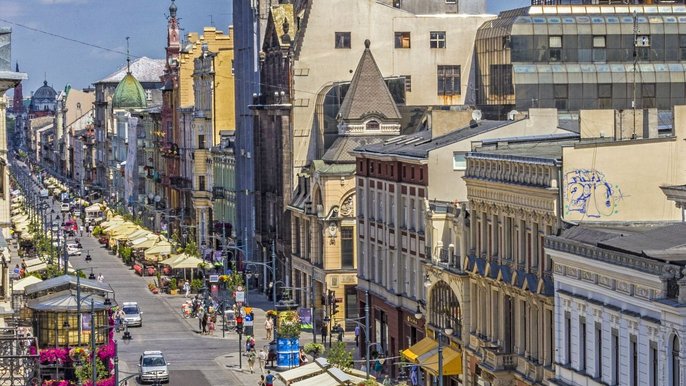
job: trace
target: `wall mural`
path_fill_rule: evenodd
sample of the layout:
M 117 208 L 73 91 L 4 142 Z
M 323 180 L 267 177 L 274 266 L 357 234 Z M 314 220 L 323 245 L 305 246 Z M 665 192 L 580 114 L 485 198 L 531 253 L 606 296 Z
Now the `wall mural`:
M 565 174 L 564 179 L 564 190 L 565 214 L 576 212 L 588 217 L 593 218 L 608 217 L 618 213 L 618 207 L 621 200 L 625 197 L 622 193 L 618 185 L 613 185 L 607 181 L 604 174 L 594 169 L 575 169 Z

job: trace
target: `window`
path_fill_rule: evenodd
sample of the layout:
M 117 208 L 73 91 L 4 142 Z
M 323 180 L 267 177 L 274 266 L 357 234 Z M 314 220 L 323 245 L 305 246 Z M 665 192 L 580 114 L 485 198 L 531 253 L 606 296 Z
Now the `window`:
M 467 163 L 466 158 L 466 152 L 454 152 L 453 155 L 453 170 L 466 170 Z
M 612 84 L 598 84 L 598 89 L 597 93 L 598 99 L 598 107 L 606 109 L 612 108 Z
M 638 362 L 637 341 L 637 337 L 634 335 L 630 335 L 630 347 L 631 351 L 630 355 L 631 367 L 631 386 L 638 386 Z
M 461 67 L 458 65 L 439 65 L 437 70 L 438 90 L 438 95 L 440 96 L 461 95 Z
M 672 339 L 671 361 L 670 366 L 671 364 L 671 385 L 674 386 L 680 385 L 680 357 L 679 359 L 680 351 L 680 344 L 678 336 L 677 337 L 676 333 Z
M 596 371 L 595 378 L 602 378 L 602 371 L 603 363 L 602 359 L 603 355 L 603 348 L 602 339 L 603 341 L 602 332 L 602 328 L 600 323 L 596 322 L 595 325 L 595 349 L 594 347 L 596 361 L 596 365 L 595 367 Z
M 554 84 L 554 89 L 555 107 L 559 110 L 566 110 L 567 105 L 568 93 L 568 88 L 566 84 Z
M 650 36 L 648 35 L 638 35 L 636 36 L 635 45 L 637 47 L 650 47 Z
M 586 321 L 584 317 L 581 317 L 579 322 L 580 324 L 579 352 L 580 359 L 579 362 L 579 370 L 585 373 L 586 371 L 586 355 L 587 357 L 586 350 Z
M 410 48 L 410 32 L 395 32 L 395 48 Z
M 593 36 L 593 48 L 605 48 L 606 46 L 606 38 L 603 34 L 602 36 Z
M 366 130 L 376 131 L 379 130 L 380 126 L 378 121 L 373 120 L 366 123 Z
M 679 41 L 681 56 L 681 60 L 686 60 L 686 35 L 679 35 Z
M 205 147 L 205 136 L 203 135 L 198 135 L 198 149 L 204 149 Z
M 612 329 L 611 335 L 612 353 L 612 360 L 613 378 L 612 380 L 614 384 L 619 384 L 619 372 L 620 368 L 619 355 L 619 337 L 617 329 Z
M 445 31 L 431 31 L 430 34 L 430 48 L 445 48 L 446 46 L 446 35 Z
M 557 61 L 561 61 L 562 57 L 561 53 L 562 53 L 562 36 L 549 36 L 549 60 L 554 62 Z
M 407 92 L 411 92 L 412 90 L 412 85 L 411 76 L 409 75 L 405 75 L 403 76 L 404 80 L 405 90 Z
M 512 72 L 512 64 L 494 64 L 490 66 L 490 80 L 489 89 L 491 94 L 496 95 L 509 95 L 514 94 L 514 90 Z
M 354 253 L 353 245 L 354 241 L 353 234 L 353 227 L 349 226 L 342 226 L 341 229 L 341 263 L 343 268 L 353 268 L 354 257 Z
M 571 362 L 571 335 L 572 337 L 571 328 L 571 317 L 568 311 L 565 314 L 565 340 L 564 344 L 565 350 L 565 363 L 569 365 Z
M 201 191 L 205 191 L 205 176 L 198 176 L 198 190 Z
M 335 48 L 338 49 L 347 49 L 351 48 L 351 33 L 349 32 L 335 32 Z
M 449 285 L 444 281 L 440 281 L 432 287 L 431 291 L 429 313 L 428 318 L 431 325 L 444 330 L 448 326 L 452 327 L 454 335 L 459 337 L 461 334 L 462 323 L 461 318 L 461 307 L 457 297 Z
M 650 372 L 650 386 L 658 386 L 658 360 L 657 343 L 651 340 L 649 344 L 650 348 L 649 356 Z

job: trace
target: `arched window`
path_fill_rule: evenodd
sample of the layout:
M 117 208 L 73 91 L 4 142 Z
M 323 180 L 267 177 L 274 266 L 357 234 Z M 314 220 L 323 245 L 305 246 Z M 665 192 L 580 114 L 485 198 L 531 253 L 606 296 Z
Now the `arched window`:
M 380 126 L 378 121 L 373 120 L 366 122 L 366 130 L 375 131 L 379 130 Z
M 440 281 L 434 285 L 431 291 L 429 314 L 429 321 L 432 326 L 443 329 L 450 325 L 454 332 L 453 335 L 460 336 L 461 332 L 461 310 L 459 302 L 455 294 L 447 283 L 443 281 Z
M 679 356 L 680 350 L 680 346 L 679 337 L 675 334 L 672 339 L 671 365 L 672 374 L 671 381 L 671 386 L 676 386 L 680 385 L 680 360 Z

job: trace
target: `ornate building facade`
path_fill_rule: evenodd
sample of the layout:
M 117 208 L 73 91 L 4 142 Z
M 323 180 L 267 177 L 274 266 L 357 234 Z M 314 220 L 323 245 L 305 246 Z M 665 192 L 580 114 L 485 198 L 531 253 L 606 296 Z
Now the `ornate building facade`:
M 544 238 L 560 229 L 558 195 L 561 151 L 560 144 L 541 143 L 535 152 L 530 151 L 530 145 L 518 150 L 515 143 L 510 148 L 503 142 L 498 150 L 481 149 L 468 154 L 465 179 L 469 201 L 470 218 L 469 253 L 465 259 L 464 266 L 469 275 L 470 321 L 465 338 L 466 366 L 465 378 L 470 385 L 485 383 L 496 385 L 513 384 L 517 385 L 542 383 L 554 375 L 554 303 L 551 259 L 544 253 Z

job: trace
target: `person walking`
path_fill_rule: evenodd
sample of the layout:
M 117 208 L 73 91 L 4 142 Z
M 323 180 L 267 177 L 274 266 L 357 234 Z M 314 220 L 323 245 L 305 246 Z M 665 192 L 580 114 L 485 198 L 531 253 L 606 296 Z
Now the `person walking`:
M 210 335 L 214 336 L 216 321 L 216 315 L 213 315 L 209 317 L 208 322 L 208 335 Z
M 359 325 L 356 325 L 354 332 L 355 334 L 355 341 L 356 347 L 359 347 L 359 341 L 361 330 Z
M 198 319 L 200 333 L 201 332 L 203 331 L 202 323 L 204 314 L 204 310 L 202 307 L 198 307 L 197 311 L 197 315 Z
M 262 374 L 264 374 L 266 363 L 267 358 L 267 354 L 264 349 L 265 348 L 261 348 L 259 353 L 258 356 L 259 363 L 260 369 Z M 264 377 L 265 376 L 262 376 L 262 380 Z
M 183 285 L 183 289 L 185 293 L 185 298 L 189 298 L 190 294 L 190 290 L 191 288 L 190 284 L 188 280 L 186 280 Z
M 265 377 L 266 386 L 273 386 L 274 380 L 274 375 L 272 374 L 271 373 L 270 369 L 267 373 L 267 374 Z
M 273 323 L 272 318 L 268 316 L 266 320 L 265 321 L 264 326 L 266 334 L 266 339 L 269 341 L 273 340 L 272 339 Z
M 266 386 L 265 380 L 265 376 L 264 375 L 260 375 L 260 380 L 258 380 L 258 386 Z
M 104 282 L 104 275 L 101 273 L 99 273 L 97 279 L 97 281 L 102 282 Z
M 326 342 L 327 328 L 325 323 L 322 323 L 320 331 L 321 333 L 322 343 L 325 344 Z
M 254 373 L 254 365 L 256 357 L 256 354 L 254 349 L 253 349 L 247 352 L 249 353 L 247 355 L 248 359 L 248 364 L 251 374 Z
M 209 316 L 208 312 L 203 312 L 203 316 L 201 320 L 202 334 L 205 335 L 208 333 L 207 328 Z

